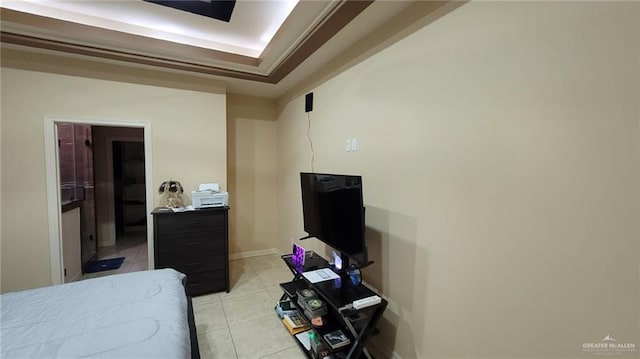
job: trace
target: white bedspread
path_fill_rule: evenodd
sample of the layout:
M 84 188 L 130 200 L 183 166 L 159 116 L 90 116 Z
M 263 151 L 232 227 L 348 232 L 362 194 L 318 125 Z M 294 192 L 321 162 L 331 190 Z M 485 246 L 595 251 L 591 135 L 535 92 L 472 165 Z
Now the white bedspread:
M 190 358 L 190 340 L 187 316 L 187 301 L 182 281 L 185 275 L 172 269 L 158 270 L 121 274 L 14 293 L 3 294 L 0 298 L 1 315 L 0 320 L 0 358 L 76 358 L 80 357 L 115 358 Z

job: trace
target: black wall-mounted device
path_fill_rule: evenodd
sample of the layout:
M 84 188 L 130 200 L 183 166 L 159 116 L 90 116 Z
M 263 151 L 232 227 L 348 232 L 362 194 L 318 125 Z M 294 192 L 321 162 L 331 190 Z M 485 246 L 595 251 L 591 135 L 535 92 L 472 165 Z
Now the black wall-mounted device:
M 305 112 L 311 112 L 313 109 L 313 92 L 309 92 L 311 93 L 306 94 L 305 99 Z

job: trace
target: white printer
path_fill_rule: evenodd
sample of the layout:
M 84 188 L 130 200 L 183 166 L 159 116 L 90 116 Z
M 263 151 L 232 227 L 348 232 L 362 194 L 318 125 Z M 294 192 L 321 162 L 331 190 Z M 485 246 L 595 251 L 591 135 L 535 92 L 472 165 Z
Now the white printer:
M 228 192 L 224 191 L 220 191 L 218 183 L 206 183 L 204 184 L 200 184 L 198 190 L 191 192 L 192 199 L 192 203 L 193 207 L 197 209 L 202 208 L 219 207 L 228 206 Z

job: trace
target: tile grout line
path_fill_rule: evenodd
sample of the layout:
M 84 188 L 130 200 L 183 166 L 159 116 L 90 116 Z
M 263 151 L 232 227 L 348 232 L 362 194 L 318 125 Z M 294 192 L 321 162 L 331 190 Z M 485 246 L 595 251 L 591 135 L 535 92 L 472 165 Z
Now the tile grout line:
M 236 358 L 236 359 L 239 357 L 238 352 L 236 341 L 234 338 L 226 311 L 225 305 L 224 304 L 225 300 L 221 295 L 220 299 L 224 314 L 227 325 L 227 329 L 231 338 Z M 257 273 L 251 264 L 241 259 L 242 264 L 248 264 L 248 265 L 252 272 L 252 274 L 258 277 Z M 238 297 L 232 297 L 226 299 L 228 300 L 236 300 L 239 298 L 251 295 L 255 295 L 255 293 L 249 293 L 251 294 L 242 295 Z
M 229 322 L 222 298 L 218 298 L 220 299 L 220 304 L 222 308 L 223 314 L 225 317 L 225 321 L 227 326 L 226 328 L 229 334 L 233 346 L 234 352 L 236 359 L 238 358 L 238 352 L 235 341 L 233 337 L 229 323 Z

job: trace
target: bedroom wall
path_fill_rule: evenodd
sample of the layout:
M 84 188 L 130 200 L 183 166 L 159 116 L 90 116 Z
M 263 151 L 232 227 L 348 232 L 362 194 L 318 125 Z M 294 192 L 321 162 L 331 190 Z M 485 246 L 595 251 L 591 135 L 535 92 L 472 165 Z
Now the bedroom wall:
M 148 121 L 151 125 L 153 187 L 157 189 L 162 181 L 172 178 L 180 180 L 187 191 L 194 189 L 200 182 L 216 180 L 226 187 L 226 108 L 224 88 L 210 85 L 208 92 L 178 89 L 153 85 L 145 85 L 55 74 L 3 67 L 1 71 L 2 111 L 2 274 L 1 291 L 5 292 L 38 287 L 51 284 L 45 178 L 43 115 L 48 114 L 93 119 L 108 119 L 126 121 Z M 156 196 L 148 202 L 158 205 L 160 196 Z M 7 62 L 13 66 L 18 61 L 10 57 Z M 3 66 L 7 55 L 3 52 Z
M 363 174 L 369 252 L 376 263 L 365 271 L 363 277 L 391 301 L 383 320 L 377 350 L 403 358 L 560 358 L 593 357 L 582 344 L 600 342 L 607 334 L 624 343 L 635 343 L 635 353 L 622 353 L 621 357 L 636 357 L 640 339 L 639 326 L 640 114 L 639 4 L 603 2 L 473 2 L 464 5 L 358 65 L 308 90 L 314 92 L 314 111 L 310 113 L 316 172 Z M 278 165 L 278 235 L 281 251 L 290 251 L 290 239 L 303 236 L 298 172 L 312 168 L 303 95 L 281 105 L 277 123 Z M 345 152 L 346 138 L 358 138 L 358 152 Z M 304 247 L 323 248 L 311 239 L 302 243 Z
M 227 94 L 228 190 L 230 194 L 230 254 L 231 258 L 249 256 L 270 252 L 279 245 L 276 236 L 277 215 L 276 210 L 276 104 L 275 100 L 234 94 Z

